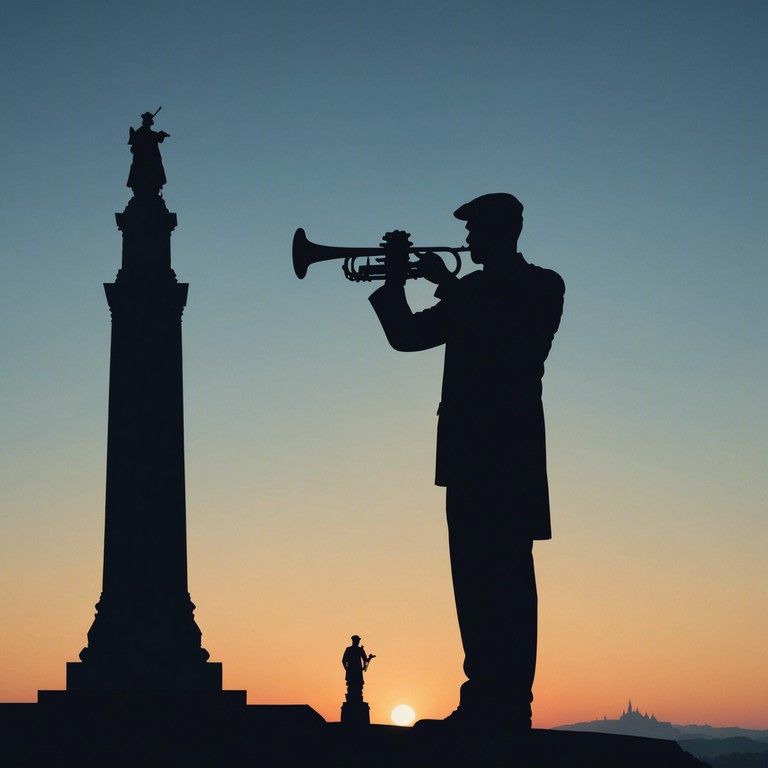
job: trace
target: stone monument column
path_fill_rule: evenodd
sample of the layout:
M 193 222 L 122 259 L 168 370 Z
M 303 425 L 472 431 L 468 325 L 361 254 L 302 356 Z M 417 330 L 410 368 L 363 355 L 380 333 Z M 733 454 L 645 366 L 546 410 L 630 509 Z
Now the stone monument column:
M 107 455 L 106 510 L 102 592 L 81 661 L 67 664 L 67 691 L 222 691 L 222 664 L 208 662 L 209 653 L 201 647 L 201 633 L 195 622 L 187 577 L 181 317 L 187 300 L 188 283 L 179 283 L 171 266 L 170 236 L 177 223 L 176 214 L 169 212 L 159 191 L 166 179 L 157 145 L 169 134 L 151 131 L 152 115 L 145 113 L 142 128 L 131 132 L 133 163 L 128 183 L 135 193 L 122 213 L 115 214 L 123 240 L 121 267 L 114 282 L 104 285 L 112 319 Z

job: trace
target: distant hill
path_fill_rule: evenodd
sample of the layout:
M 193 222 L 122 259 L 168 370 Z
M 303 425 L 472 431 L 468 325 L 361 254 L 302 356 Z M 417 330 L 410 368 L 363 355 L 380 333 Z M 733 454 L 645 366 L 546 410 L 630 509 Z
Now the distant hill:
M 554 730 L 559 730 L 606 733 L 670 740 L 676 741 L 681 748 L 698 759 L 704 761 L 713 768 L 768 768 L 768 730 L 754 730 L 737 727 L 715 727 L 707 725 L 681 725 L 657 720 L 655 715 L 641 714 L 639 708 L 634 710 L 630 699 L 628 707 L 617 720 L 606 719 L 557 726 Z
M 712 758 L 707 762 L 712 768 L 768 768 L 768 751 L 760 754 L 735 754 Z
M 763 765 L 768 766 L 768 742 L 739 736 L 739 737 L 682 739 L 677 742 L 682 749 L 700 759 L 707 762 L 715 768 L 717 766 L 746 764 Z M 724 757 L 733 758 L 739 756 L 733 763 L 720 762 L 716 760 Z M 753 763 L 742 762 L 750 759 Z M 764 762 L 754 762 L 760 759 Z
M 715 727 L 707 725 L 677 725 L 673 726 L 686 738 L 715 739 L 728 739 L 732 738 L 743 737 L 765 743 L 768 747 L 768 730 L 760 730 L 746 729 L 738 727 Z

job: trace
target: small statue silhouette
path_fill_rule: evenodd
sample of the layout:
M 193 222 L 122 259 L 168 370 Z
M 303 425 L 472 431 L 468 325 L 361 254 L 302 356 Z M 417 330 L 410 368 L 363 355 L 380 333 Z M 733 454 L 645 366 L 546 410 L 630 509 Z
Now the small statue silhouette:
M 132 189 L 135 195 L 157 195 L 167 180 L 165 174 L 158 145 L 171 135 L 163 131 L 154 131 L 150 128 L 154 123 L 154 116 L 160 111 L 159 107 L 155 114 L 146 112 L 141 116 L 142 126 L 135 130 L 130 126 L 128 143 L 131 147 L 133 158 L 127 183 L 128 187 Z
M 346 671 L 347 692 L 346 696 L 347 702 L 363 702 L 362 691 L 364 683 L 363 673 L 367 671 L 370 662 L 376 655 L 367 655 L 363 646 L 359 644 L 361 638 L 356 635 L 351 636 L 352 644 L 345 649 L 342 659 L 342 663 Z

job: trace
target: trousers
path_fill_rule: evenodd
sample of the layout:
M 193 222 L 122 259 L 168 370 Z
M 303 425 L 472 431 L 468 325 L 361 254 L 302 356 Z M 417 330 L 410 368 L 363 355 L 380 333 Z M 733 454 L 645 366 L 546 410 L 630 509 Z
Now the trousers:
M 464 668 L 467 681 L 462 685 L 459 712 L 484 719 L 493 717 L 521 727 L 530 727 L 532 691 L 536 662 L 537 630 L 537 594 L 532 550 L 533 540 L 524 523 L 524 509 L 516 509 L 508 489 L 500 484 L 448 484 L 446 491 L 446 505 L 452 578 L 459 626 L 465 655 Z

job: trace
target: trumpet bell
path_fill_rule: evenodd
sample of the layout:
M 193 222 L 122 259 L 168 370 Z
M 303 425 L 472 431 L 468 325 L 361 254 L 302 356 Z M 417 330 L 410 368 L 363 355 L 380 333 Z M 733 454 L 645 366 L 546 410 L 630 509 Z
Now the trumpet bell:
M 307 239 L 304 228 L 298 228 L 294 235 L 292 249 L 293 266 L 296 275 L 299 279 L 303 279 L 306 275 L 309 264 L 312 263 L 309 259 L 307 253 L 307 246 L 311 245 L 310 241 Z
M 384 249 L 380 247 L 376 248 L 362 248 L 340 247 L 319 245 L 308 240 L 304 228 L 298 228 L 294 234 L 292 250 L 293 264 L 295 273 L 300 280 L 304 278 L 310 265 L 320 261 L 339 259 L 344 259 L 345 263 L 356 258 L 367 257 L 375 255 L 383 255 Z

